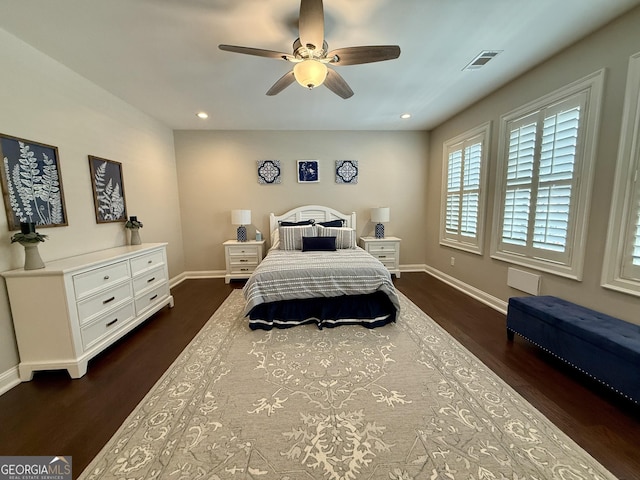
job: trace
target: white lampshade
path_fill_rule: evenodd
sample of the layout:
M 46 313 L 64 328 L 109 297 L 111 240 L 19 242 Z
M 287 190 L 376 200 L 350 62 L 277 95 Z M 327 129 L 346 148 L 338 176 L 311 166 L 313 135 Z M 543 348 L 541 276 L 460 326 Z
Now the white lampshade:
M 251 225 L 251 210 L 232 210 L 231 214 L 232 220 L 233 225 Z
M 371 209 L 371 221 L 377 223 L 384 223 L 390 221 L 390 207 L 378 207 Z
M 311 89 L 320 85 L 324 82 L 327 75 L 327 65 L 316 60 L 305 60 L 296 64 L 293 69 L 295 79 L 303 87 Z

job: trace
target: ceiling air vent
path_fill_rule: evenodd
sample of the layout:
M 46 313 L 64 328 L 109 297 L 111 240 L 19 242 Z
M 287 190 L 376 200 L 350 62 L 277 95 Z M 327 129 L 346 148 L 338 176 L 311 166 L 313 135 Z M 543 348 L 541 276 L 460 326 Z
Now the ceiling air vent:
M 495 57 L 503 51 L 497 51 L 495 50 L 491 51 L 485 50 L 475 57 L 463 70 L 476 70 L 482 67 Z

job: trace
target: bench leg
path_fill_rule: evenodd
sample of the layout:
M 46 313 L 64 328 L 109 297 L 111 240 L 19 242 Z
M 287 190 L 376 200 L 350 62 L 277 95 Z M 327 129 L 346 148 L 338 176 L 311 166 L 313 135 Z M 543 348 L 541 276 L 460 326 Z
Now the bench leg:
M 508 341 L 512 342 L 514 339 L 514 331 L 507 329 L 507 337 Z

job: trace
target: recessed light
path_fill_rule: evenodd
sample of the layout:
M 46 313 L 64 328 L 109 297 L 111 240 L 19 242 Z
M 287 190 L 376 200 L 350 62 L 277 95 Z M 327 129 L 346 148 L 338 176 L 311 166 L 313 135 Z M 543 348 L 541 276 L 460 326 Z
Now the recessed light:
M 208 118 L 208 114 L 205 112 L 199 112 L 195 115 L 199 118 L 202 119 L 206 119 Z
M 400 117 L 402 119 L 407 119 L 411 117 L 411 114 L 407 113 L 403 113 L 405 114 L 401 114 Z

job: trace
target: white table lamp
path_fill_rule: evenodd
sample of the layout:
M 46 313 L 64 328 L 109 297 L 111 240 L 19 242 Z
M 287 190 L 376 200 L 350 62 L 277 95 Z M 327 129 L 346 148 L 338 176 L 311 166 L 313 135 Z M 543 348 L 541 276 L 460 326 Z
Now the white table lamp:
M 251 210 L 232 210 L 231 214 L 232 218 L 232 225 L 240 225 L 237 229 L 237 241 L 242 242 L 247 242 L 247 233 L 245 225 L 251 224 Z
M 378 207 L 371 209 L 371 221 L 376 223 L 375 228 L 375 238 L 384 238 L 384 223 L 390 221 L 390 207 Z

